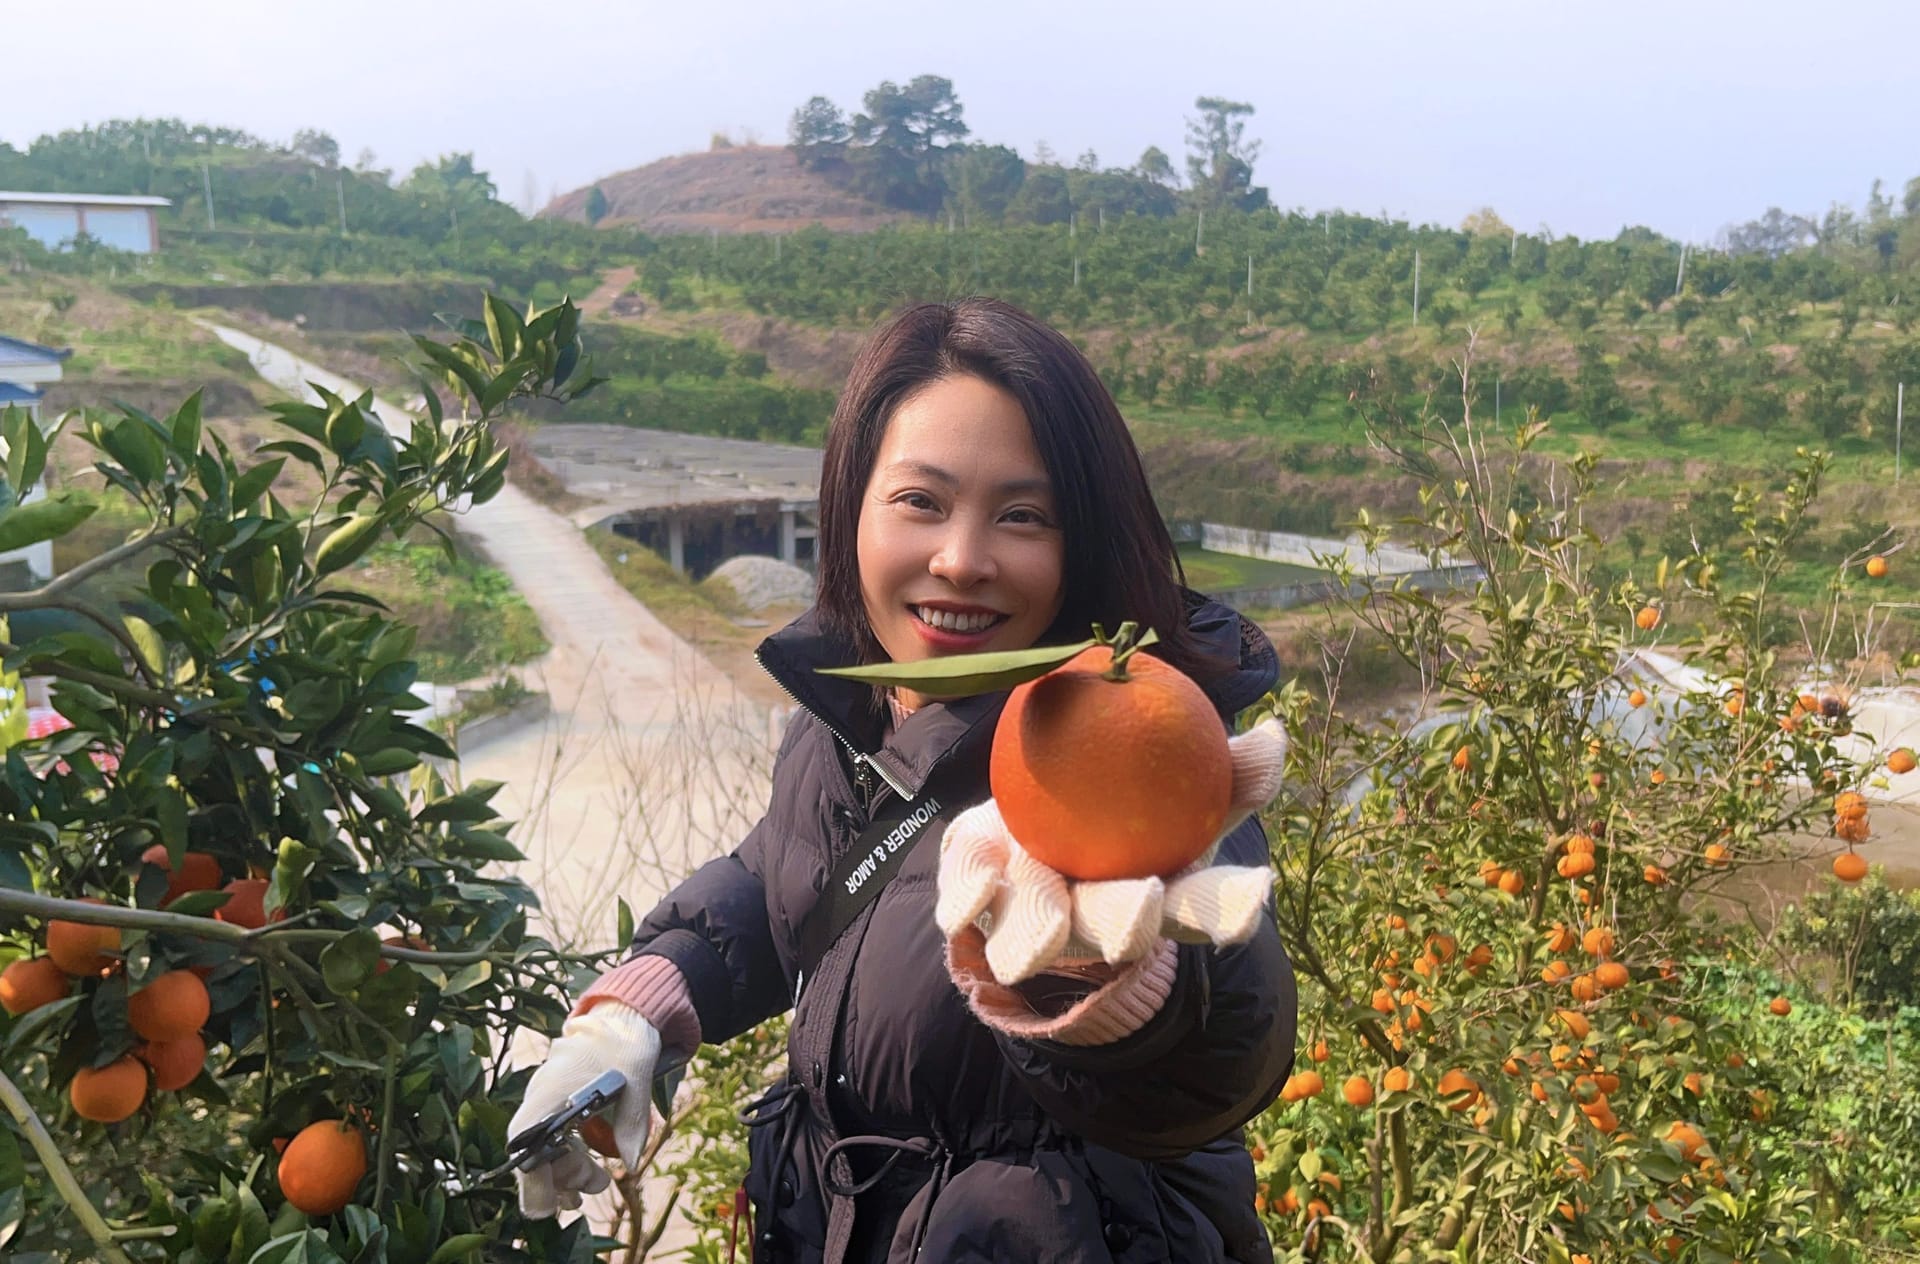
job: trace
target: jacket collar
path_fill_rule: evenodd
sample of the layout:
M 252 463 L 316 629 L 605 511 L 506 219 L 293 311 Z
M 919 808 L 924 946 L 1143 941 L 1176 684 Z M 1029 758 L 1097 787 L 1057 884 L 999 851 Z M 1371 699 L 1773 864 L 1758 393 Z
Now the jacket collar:
M 929 704 L 918 709 L 883 742 L 884 725 L 872 688 L 857 682 L 819 674 L 818 668 L 855 665 L 857 659 L 852 642 L 828 629 L 816 608 L 812 608 L 759 644 L 758 661 L 793 698 L 858 752 L 867 756 L 916 797 L 935 765 L 974 731 L 989 734 L 1007 695 L 998 693 Z M 1269 639 L 1257 626 L 1223 603 L 1190 590 L 1185 592 L 1189 628 L 1207 668 L 1202 674 L 1201 687 L 1226 721 L 1270 691 L 1277 678 L 1277 657 Z

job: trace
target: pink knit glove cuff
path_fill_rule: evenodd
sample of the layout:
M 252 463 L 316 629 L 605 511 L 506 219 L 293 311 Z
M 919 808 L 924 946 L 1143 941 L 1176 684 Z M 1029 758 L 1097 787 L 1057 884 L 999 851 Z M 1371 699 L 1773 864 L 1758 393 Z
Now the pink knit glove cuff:
M 636 1010 L 660 1032 L 663 1049 L 674 1050 L 687 1058 L 697 1051 L 702 1039 L 701 1023 L 683 976 L 666 957 L 646 954 L 626 961 L 603 974 L 579 999 L 571 1014 L 583 1015 L 602 1002 L 617 1002 Z
M 977 1017 L 988 1026 L 1018 1039 L 1047 1041 L 1074 1046 L 1110 1044 L 1142 1028 L 1165 1004 L 1177 975 L 1177 946 L 1170 940 L 1160 939 L 1145 956 L 1118 967 L 1103 967 L 1113 971 L 1110 979 L 1065 1010 L 1051 1016 L 1039 1013 L 1020 991 L 997 982 L 986 958 L 986 935 L 976 926 L 966 926 L 948 940 L 948 966 L 951 977 Z

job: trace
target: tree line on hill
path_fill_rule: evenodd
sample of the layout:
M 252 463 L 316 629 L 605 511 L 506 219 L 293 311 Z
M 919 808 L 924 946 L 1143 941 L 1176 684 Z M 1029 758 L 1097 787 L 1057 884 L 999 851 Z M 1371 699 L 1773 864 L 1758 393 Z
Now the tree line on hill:
M 886 80 L 864 94 L 862 110 L 849 114 L 825 96 L 814 96 L 795 111 L 789 125 L 791 148 L 803 166 L 888 207 L 926 214 L 950 213 L 964 223 L 1054 224 L 1109 215 L 1167 216 L 1184 207 L 1254 211 L 1270 206 L 1267 190 L 1252 183 L 1259 145 L 1243 135 L 1254 106 L 1220 97 L 1201 97 L 1194 103 L 1201 116 L 1188 121 L 1187 189 L 1181 189 L 1170 157 L 1151 145 L 1131 167 L 1104 167 L 1091 149 L 1071 164 L 1052 161 L 1043 145 L 1040 159 L 1030 164 L 1009 146 L 968 142 L 970 130 L 950 79 L 921 74 L 902 86 Z

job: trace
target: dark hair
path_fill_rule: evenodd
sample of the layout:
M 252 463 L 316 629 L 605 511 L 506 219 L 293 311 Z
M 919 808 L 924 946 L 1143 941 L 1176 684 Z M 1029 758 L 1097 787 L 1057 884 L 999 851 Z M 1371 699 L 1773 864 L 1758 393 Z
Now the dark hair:
M 1151 494 L 1135 445 L 1114 400 L 1087 359 L 1066 337 L 1020 309 L 999 300 L 972 298 L 912 306 L 883 326 L 861 350 L 838 401 L 825 442 L 819 502 L 817 607 L 828 626 L 855 641 L 862 662 L 885 659 L 866 617 L 855 544 L 863 499 L 889 419 L 911 396 L 938 380 L 966 373 L 1007 390 L 1021 405 L 1053 487 L 1056 509 L 1065 542 L 1065 593 L 1061 612 L 1041 642 L 1082 640 L 1096 621 L 1111 631 L 1127 618 L 1158 631 L 1154 655 L 1192 674 L 1202 663 L 1189 631 L 1177 553 Z

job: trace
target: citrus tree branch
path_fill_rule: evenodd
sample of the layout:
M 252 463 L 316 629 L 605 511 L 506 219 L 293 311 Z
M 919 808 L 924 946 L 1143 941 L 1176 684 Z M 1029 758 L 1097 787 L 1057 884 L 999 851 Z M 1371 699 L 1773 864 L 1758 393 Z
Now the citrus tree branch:
M 0 1098 L 42 1162 L 54 1186 L 94 1243 L 102 1259 L 111 1264 L 133 1264 L 116 1244 L 114 1232 L 86 1196 L 45 1127 L 24 1096 L 4 1072 L 0 1072 Z
M 268 943 L 329 942 L 340 939 L 351 931 L 319 929 L 276 930 L 276 924 L 250 929 L 211 918 L 70 900 L 0 887 L 0 911 L 15 912 L 39 918 L 189 935 L 233 944 L 256 956 Z M 394 960 L 439 966 L 462 966 L 485 960 L 508 966 L 548 960 L 559 963 L 596 962 L 606 954 L 540 953 L 519 955 L 493 950 L 436 951 L 381 944 L 380 956 Z
M 40 588 L 22 592 L 0 594 L 0 614 L 53 606 L 69 592 L 93 576 L 109 569 L 149 548 L 164 544 L 187 534 L 187 526 L 174 526 L 121 544 L 77 565 Z

